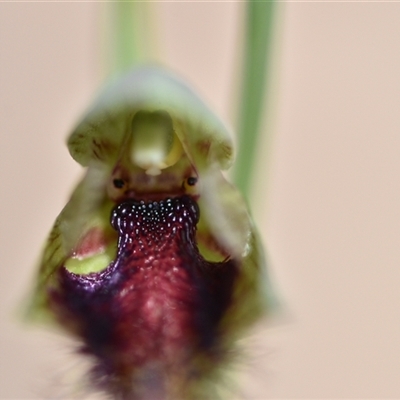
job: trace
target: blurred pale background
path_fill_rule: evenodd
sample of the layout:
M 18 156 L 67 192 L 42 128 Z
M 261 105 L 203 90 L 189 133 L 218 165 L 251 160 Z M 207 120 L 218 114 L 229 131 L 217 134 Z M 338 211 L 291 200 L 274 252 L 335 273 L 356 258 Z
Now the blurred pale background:
M 253 213 L 269 252 L 272 276 L 284 303 L 284 315 L 256 337 L 257 357 L 247 363 L 252 378 L 244 387 L 242 397 L 256 399 L 279 398 L 400 398 L 400 197 L 400 3 L 283 3 L 277 16 L 277 29 L 268 116 L 253 195 Z M 48 387 L 57 385 L 57 376 L 75 365 L 71 360 L 64 364 L 70 349 L 55 335 L 39 329 L 27 329 L 13 321 L 13 312 L 29 286 L 42 242 L 80 174 L 80 169 L 69 156 L 64 141 L 72 125 L 89 104 L 104 77 L 102 46 L 99 32 L 103 14 L 101 3 L 0 3 L 0 131 L 1 195 L 0 312 L 0 399 L 46 398 Z M 185 76 L 200 92 L 216 111 L 232 125 L 236 122 L 233 98 L 236 94 L 243 3 L 164 3 L 153 3 L 157 23 L 161 55 L 167 64 Z

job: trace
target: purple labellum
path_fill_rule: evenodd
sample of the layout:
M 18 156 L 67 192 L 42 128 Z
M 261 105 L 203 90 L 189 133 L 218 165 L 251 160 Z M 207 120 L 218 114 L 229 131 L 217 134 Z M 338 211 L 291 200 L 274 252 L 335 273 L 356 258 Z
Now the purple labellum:
M 142 398 L 141 390 L 147 385 L 147 393 L 156 390 L 153 398 L 162 398 L 170 377 L 184 376 L 184 381 L 202 374 L 202 369 L 197 361 L 200 356 L 212 363 L 221 357 L 220 340 L 221 319 L 231 303 L 234 284 L 238 274 L 238 262 L 232 259 L 221 262 L 208 262 L 199 252 L 196 241 L 196 226 L 200 218 L 198 205 L 189 195 L 157 201 L 126 200 L 112 210 L 111 224 L 118 234 L 118 248 L 115 260 L 103 271 L 84 275 L 77 275 L 62 267 L 58 269 L 58 285 L 51 290 L 50 306 L 61 323 L 83 339 L 84 346 L 82 351 L 95 357 L 96 366 L 92 373 L 99 388 L 104 389 L 118 398 L 135 399 Z

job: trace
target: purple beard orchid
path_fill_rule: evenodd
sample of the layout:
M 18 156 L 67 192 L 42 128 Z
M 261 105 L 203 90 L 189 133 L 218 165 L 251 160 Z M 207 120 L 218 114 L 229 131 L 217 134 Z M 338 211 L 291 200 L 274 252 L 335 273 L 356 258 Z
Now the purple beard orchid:
M 234 187 L 226 181 L 221 171 L 231 165 L 233 157 L 231 137 L 225 127 L 183 83 L 165 71 L 154 68 L 138 69 L 111 84 L 100 96 L 69 138 L 68 147 L 73 158 L 88 169 L 85 175 L 56 221 L 44 249 L 29 314 L 33 318 L 50 320 L 80 341 L 82 353 L 90 356 L 94 361 L 90 376 L 93 387 L 117 399 L 211 399 L 216 397 L 212 387 L 218 375 L 232 355 L 233 343 L 266 311 L 265 276 L 263 254 L 243 199 Z

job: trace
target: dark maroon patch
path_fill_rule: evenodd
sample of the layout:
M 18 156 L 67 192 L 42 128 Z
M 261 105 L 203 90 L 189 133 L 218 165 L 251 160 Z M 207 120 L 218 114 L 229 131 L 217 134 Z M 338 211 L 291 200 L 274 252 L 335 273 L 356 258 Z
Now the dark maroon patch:
M 117 257 L 104 271 L 87 275 L 75 275 L 64 268 L 60 268 L 58 289 L 51 296 L 51 305 L 62 324 L 67 326 L 83 339 L 85 352 L 96 357 L 98 365 L 97 370 L 106 390 L 135 399 L 134 377 L 148 366 L 156 365 L 161 372 L 171 373 L 175 370 L 190 369 L 192 360 L 200 353 L 213 355 L 218 351 L 220 321 L 230 303 L 233 283 L 237 273 L 237 264 L 232 259 L 222 263 L 210 263 L 200 255 L 196 243 L 196 227 L 199 217 L 198 205 L 188 195 L 156 202 L 125 201 L 112 211 L 111 224 L 119 233 Z

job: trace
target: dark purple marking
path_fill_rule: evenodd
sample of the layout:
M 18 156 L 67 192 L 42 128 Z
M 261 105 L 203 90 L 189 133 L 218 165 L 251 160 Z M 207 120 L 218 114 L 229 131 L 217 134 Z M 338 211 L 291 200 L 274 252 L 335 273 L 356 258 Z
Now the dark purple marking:
M 208 262 L 199 253 L 196 242 L 196 225 L 199 219 L 199 210 L 196 202 L 189 195 L 156 202 L 148 202 L 132 200 L 121 203 L 112 211 L 111 224 L 119 233 L 117 257 L 104 271 L 87 275 L 77 275 L 68 271 L 63 266 L 59 271 L 59 287 L 51 295 L 51 306 L 62 324 L 67 326 L 84 341 L 83 351 L 97 358 L 97 376 L 108 391 L 114 394 L 118 392 L 122 398 L 135 398 L 133 383 L 137 374 L 149 365 L 157 365 L 167 374 L 183 368 L 190 370 L 193 359 L 201 353 L 212 355 L 218 353 L 220 321 L 231 301 L 233 284 L 238 272 L 238 264 L 233 260 L 217 263 Z

